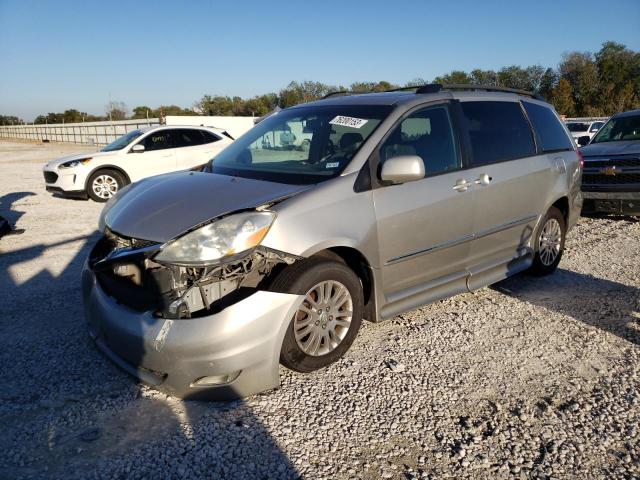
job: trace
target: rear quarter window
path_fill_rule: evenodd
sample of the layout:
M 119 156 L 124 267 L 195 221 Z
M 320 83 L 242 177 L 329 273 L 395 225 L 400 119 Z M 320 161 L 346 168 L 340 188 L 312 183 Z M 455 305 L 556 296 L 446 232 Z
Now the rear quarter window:
M 524 107 L 538 136 L 543 152 L 566 150 L 573 150 L 574 146 L 572 141 L 567 134 L 560 121 L 551 108 L 529 102 L 523 101 Z
M 530 125 L 525 117 L 519 102 L 503 101 L 470 101 L 461 103 L 462 110 L 466 119 L 472 150 L 472 165 L 477 166 L 530 156 L 536 153 L 535 145 Z

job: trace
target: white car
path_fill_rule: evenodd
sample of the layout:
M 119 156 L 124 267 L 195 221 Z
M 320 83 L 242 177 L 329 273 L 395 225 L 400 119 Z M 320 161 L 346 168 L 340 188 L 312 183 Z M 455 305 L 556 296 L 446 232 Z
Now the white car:
M 224 130 L 209 127 L 183 126 L 158 126 L 134 130 L 119 138 L 96 153 L 79 154 L 56 159 L 46 164 L 43 169 L 47 190 L 70 196 L 89 197 L 98 202 L 105 202 L 124 186 L 144 178 L 165 173 L 193 168 L 204 164 L 233 142 L 233 138 Z
M 578 138 L 585 136 L 592 138 L 604 124 L 606 121 L 571 121 L 566 123 L 566 125 L 576 143 L 578 142 Z

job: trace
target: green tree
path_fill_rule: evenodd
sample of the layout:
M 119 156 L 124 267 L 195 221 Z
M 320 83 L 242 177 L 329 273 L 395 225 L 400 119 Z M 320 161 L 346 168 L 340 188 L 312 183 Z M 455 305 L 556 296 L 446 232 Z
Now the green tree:
M 147 106 L 137 106 L 133 108 L 131 119 L 143 119 L 147 118 L 147 116 L 150 118 L 155 118 L 156 116 L 153 110 Z
M 598 69 L 591 53 L 587 52 L 570 52 L 563 55 L 562 61 L 559 66 L 560 76 L 570 84 L 575 104 L 576 115 L 585 115 L 587 110 L 587 106 L 595 107 L 598 103 L 599 83 L 599 78 Z
M 471 83 L 479 85 L 485 85 L 496 86 L 500 84 L 498 73 L 492 70 L 487 70 L 475 69 L 470 72 L 469 78 Z
M 0 125 L 18 125 L 26 123 L 20 118 L 16 116 L 12 115 L 0 115 Z
M 451 72 L 448 74 L 437 77 L 433 80 L 433 83 L 448 84 L 468 84 L 473 83 L 472 79 L 466 72 L 457 70 Z
M 558 81 L 558 74 L 555 70 L 551 68 L 547 68 L 541 78 L 537 92 L 545 99 L 550 100 L 552 95 L 553 90 L 556 85 Z
M 336 91 L 343 90 L 343 88 L 324 84 L 320 82 L 306 81 L 300 82 L 292 81 L 283 89 L 279 92 L 279 103 L 282 108 L 286 108 L 295 105 L 308 102 L 319 99 L 331 92 Z
M 598 70 L 600 83 L 599 100 L 600 109 L 606 114 L 610 114 L 620 111 L 637 108 L 640 97 L 640 53 L 631 51 L 621 44 L 614 42 L 605 42 L 602 47 L 595 55 L 595 60 Z
M 575 115 L 576 113 L 571 84 L 565 78 L 561 78 L 551 93 L 551 101 L 558 113 L 570 117 Z

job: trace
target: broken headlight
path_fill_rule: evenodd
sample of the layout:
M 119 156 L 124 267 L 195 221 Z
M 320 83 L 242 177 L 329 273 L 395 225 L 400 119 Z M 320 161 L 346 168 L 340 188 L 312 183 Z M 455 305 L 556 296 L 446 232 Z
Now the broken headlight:
M 178 265 L 202 265 L 214 262 L 224 257 L 241 253 L 259 245 L 269 230 L 275 218 L 275 213 L 266 211 L 251 211 L 231 215 L 220 219 L 188 233 L 166 244 L 153 260 L 157 262 Z

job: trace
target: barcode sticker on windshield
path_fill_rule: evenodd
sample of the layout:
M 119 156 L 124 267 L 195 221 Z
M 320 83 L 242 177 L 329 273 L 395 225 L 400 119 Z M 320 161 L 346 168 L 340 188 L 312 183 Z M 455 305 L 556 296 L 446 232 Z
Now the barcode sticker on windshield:
M 328 162 L 325 168 L 329 169 L 330 168 L 336 168 L 340 166 L 339 162 Z
M 334 119 L 329 122 L 331 124 L 340 125 L 354 128 L 359 129 L 368 122 L 368 120 L 345 116 L 338 115 Z

